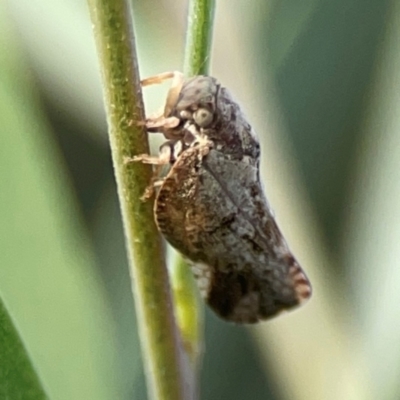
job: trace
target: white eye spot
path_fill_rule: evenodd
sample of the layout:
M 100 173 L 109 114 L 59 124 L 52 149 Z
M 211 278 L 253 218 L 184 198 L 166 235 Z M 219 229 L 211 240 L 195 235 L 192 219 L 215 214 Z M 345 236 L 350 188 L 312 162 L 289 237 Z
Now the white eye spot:
M 201 127 L 204 128 L 211 124 L 213 120 L 213 114 L 208 110 L 204 108 L 199 108 L 198 110 L 193 113 L 193 118 L 196 124 Z

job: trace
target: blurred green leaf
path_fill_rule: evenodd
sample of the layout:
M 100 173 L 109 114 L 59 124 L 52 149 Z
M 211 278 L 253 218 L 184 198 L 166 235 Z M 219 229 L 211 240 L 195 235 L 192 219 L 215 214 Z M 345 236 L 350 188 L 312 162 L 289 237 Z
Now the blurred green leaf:
M 80 222 L 80 216 L 72 195 L 57 148 L 52 141 L 22 59 L 19 54 L 18 47 L 9 25 L 2 5 L 0 11 L 0 135 L 0 157 L 1 163 L 0 186 L 0 244 L 0 292 L 42 382 L 50 398 L 59 399 L 118 399 L 119 377 L 115 367 L 115 349 L 114 324 L 102 284 L 98 277 L 89 242 Z
M 29 357 L 5 308 L 0 298 L 0 393 L 0 398 L 12 400 L 15 399 L 38 400 L 47 398 L 36 373 L 29 359 Z
M 365 137 L 359 148 L 359 156 L 347 213 L 347 223 L 342 235 L 342 244 L 345 263 L 351 285 L 352 298 L 357 311 L 356 320 L 361 329 L 357 338 L 359 350 L 363 355 L 374 383 L 370 396 L 375 399 L 395 400 L 399 398 L 400 386 L 399 376 L 400 372 L 400 309 L 398 305 L 400 300 L 399 284 L 400 280 L 399 258 L 400 254 L 400 145 L 400 90 L 400 3 L 394 1 L 390 16 L 386 20 L 386 36 L 381 46 L 381 53 L 370 95 L 370 102 L 363 125 Z
M 110 298 L 110 302 L 117 325 L 117 331 L 119 375 L 121 379 L 121 389 L 117 400 L 146 399 L 146 392 L 142 359 L 133 302 L 128 262 L 126 255 L 125 242 L 119 205 L 116 190 L 116 186 L 113 174 L 110 170 L 105 184 L 106 188 L 98 200 L 97 212 L 93 217 L 93 225 L 94 242 L 103 274 L 103 278 L 107 284 Z
M 259 44 L 262 56 L 259 60 L 264 66 L 268 65 L 273 79 L 288 135 L 293 143 L 310 197 L 321 221 L 329 246 L 337 250 L 343 213 L 346 206 L 346 190 L 351 183 L 349 178 L 353 169 L 357 146 L 363 135 L 362 124 L 374 77 L 374 69 L 381 56 L 381 46 L 385 32 L 385 26 L 392 4 L 391 0 L 339 0 L 334 2 L 327 0 L 308 0 L 303 4 L 293 0 L 272 0 L 270 8 L 265 11 L 269 23 L 260 27 Z

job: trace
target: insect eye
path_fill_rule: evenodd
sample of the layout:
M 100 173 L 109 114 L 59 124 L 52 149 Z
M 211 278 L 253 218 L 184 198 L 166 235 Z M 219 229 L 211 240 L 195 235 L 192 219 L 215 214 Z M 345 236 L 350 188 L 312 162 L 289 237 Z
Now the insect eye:
M 208 110 L 204 108 L 200 108 L 193 113 L 193 118 L 196 124 L 200 127 L 204 128 L 211 124 L 211 123 L 213 119 L 213 113 Z

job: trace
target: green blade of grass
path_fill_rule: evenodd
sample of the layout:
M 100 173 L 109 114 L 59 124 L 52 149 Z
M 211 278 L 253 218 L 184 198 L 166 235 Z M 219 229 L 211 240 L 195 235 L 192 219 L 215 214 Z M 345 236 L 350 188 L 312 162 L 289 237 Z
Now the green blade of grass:
M 4 305 L 0 298 L 0 392 L 0 398 L 5 399 L 10 399 L 41 400 L 47 398 L 43 387 L 32 365 L 28 354 L 10 318 Z

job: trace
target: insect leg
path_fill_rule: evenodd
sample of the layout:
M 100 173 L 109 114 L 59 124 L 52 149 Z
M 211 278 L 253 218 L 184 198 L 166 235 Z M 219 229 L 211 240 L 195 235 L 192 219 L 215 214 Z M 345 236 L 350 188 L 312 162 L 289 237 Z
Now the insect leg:
M 141 86 L 146 86 L 163 83 L 165 80 L 172 79 L 171 87 L 168 92 L 164 110 L 164 116 L 167 117 L 169 116 L 174 106 L 175 105 L 184 82 L 184 76 L 180 71 L 176 71 L 162 73 L 148 78 L 141 81 Z

